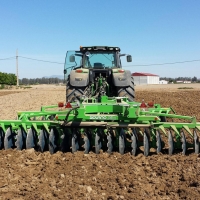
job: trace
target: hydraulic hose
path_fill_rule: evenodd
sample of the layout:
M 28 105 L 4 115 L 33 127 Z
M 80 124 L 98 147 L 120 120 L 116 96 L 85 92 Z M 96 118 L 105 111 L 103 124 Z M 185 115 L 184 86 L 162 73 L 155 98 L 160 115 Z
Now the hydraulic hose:
M 66 124 L 70 121 L 67 121 L 70 113 L 74 110 L 78 108 L 80 108 L 80 106 L 77 106 L 72 108 L 67 112 L 64 122 L 64 124 Z

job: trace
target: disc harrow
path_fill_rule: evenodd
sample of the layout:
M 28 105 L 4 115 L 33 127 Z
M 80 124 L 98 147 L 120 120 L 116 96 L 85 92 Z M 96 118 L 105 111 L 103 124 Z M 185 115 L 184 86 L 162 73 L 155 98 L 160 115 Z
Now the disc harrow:
M 125 97 L 113 97 L 101 96 L 101 98 L 83 98 L 80 102 L 66 103 L 60 103 L 57 105 L 43 106 L 40 111 L 29 111 L 17 112 L 17 120 L 0 120 L 0 149 L 5 149 L 15 148 L 19 150 L 32 148 L 41 152 L 48 151 L 52 154 L 58 151 L 74 153 L 78 151 L 82 151 L 86 154 L 93 150 L 97 155 L 102 151 L 110 154 L 116 150 L 121 154 L 129 152 L 134 156 L 142 151 L 145 156 L 149 156 L 151 148 L 156 149 L 152 152 L 160 153 L 167 150 L 170 156 L 177 150 L 185 156 L 190 148 L 197 154 L 199 154 L 200 148 L 199 144 L 200 138 L 200 123 L 196 122 L 196 117 L 177 115 L 172 108 L 162 108 L 160 104 L 148 103 L 131 102 Z

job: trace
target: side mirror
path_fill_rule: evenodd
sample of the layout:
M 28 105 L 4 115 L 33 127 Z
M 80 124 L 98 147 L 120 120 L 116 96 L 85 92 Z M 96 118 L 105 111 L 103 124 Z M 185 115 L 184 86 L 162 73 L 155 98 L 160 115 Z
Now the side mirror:
M 75 56 L 73 55 L 71 55 L 69 59 L 71 63 L 72 62 L 75 62 Z
M 64 68 L 64 74 L 68 73 L 67 72 L 66 68 L 65 70 Z
M 132 62 L 132 56 L 131 55 L 127 55 L 126 59 L 127 57 L 127 62 Z

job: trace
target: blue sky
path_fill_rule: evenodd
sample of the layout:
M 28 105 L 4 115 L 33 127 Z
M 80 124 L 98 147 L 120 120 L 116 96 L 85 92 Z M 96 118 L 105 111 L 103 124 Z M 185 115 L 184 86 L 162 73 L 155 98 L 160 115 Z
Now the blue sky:
M 132 55 L 133 63 L 124 63 L 125 69 L 129 69 L 133 72 L 145 72 L 157 74 L 162 77 L 164 76 L 171 77 L 186 76 L 191 77 L 196 76 L 200 79 L 200 62 L 192 62 L 173 65 L 151 66 L 136 66 L 144 64 L 161 63 L 200 59 L 200 1 L 196 0 L 171 0 L 165 1 L 157 0 L 126 0 L 122 1 L 116 0 L 78 0 L 74 1 L 64 0 L 55 1 L 51 0 L 36 0 L 32 1 L 22 0 L 0 0 L 0 59 L 15 56 L 17 48 L 19 57 L 21 56 L 64 63 L 66 50 L 78 50 L 80 46 L 100 45 L 119 46 L 123 53 L 128 53 Z M 19 58 L 19 77 L 33 78 L 54 75 L 62 75 L 64 66 L 65 65 L 40 62 Z M 15 73 L 16 63 L 15 59 L 11 60 L 0 60 L 0 71 L 10 73 Z

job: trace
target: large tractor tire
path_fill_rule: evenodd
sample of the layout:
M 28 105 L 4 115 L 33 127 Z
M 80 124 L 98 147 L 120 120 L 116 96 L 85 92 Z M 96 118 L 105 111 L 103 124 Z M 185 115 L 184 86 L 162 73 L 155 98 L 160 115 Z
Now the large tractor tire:
M 74 87 L 70 85 L 69 79 L 68 78 L 66 85 L 66 101 L 68 102 L 72 102 L 76 100 L 80 101 L 81 98 L 84 93 L 85 87 Z
M 133 101 L 135 100 L 135 96 L 134 83 L 133 77 L 131 77 L 130 85 L 127 87 L 118 87 L 117 92 L 118 97 L 128 97 L 129 101 Z

